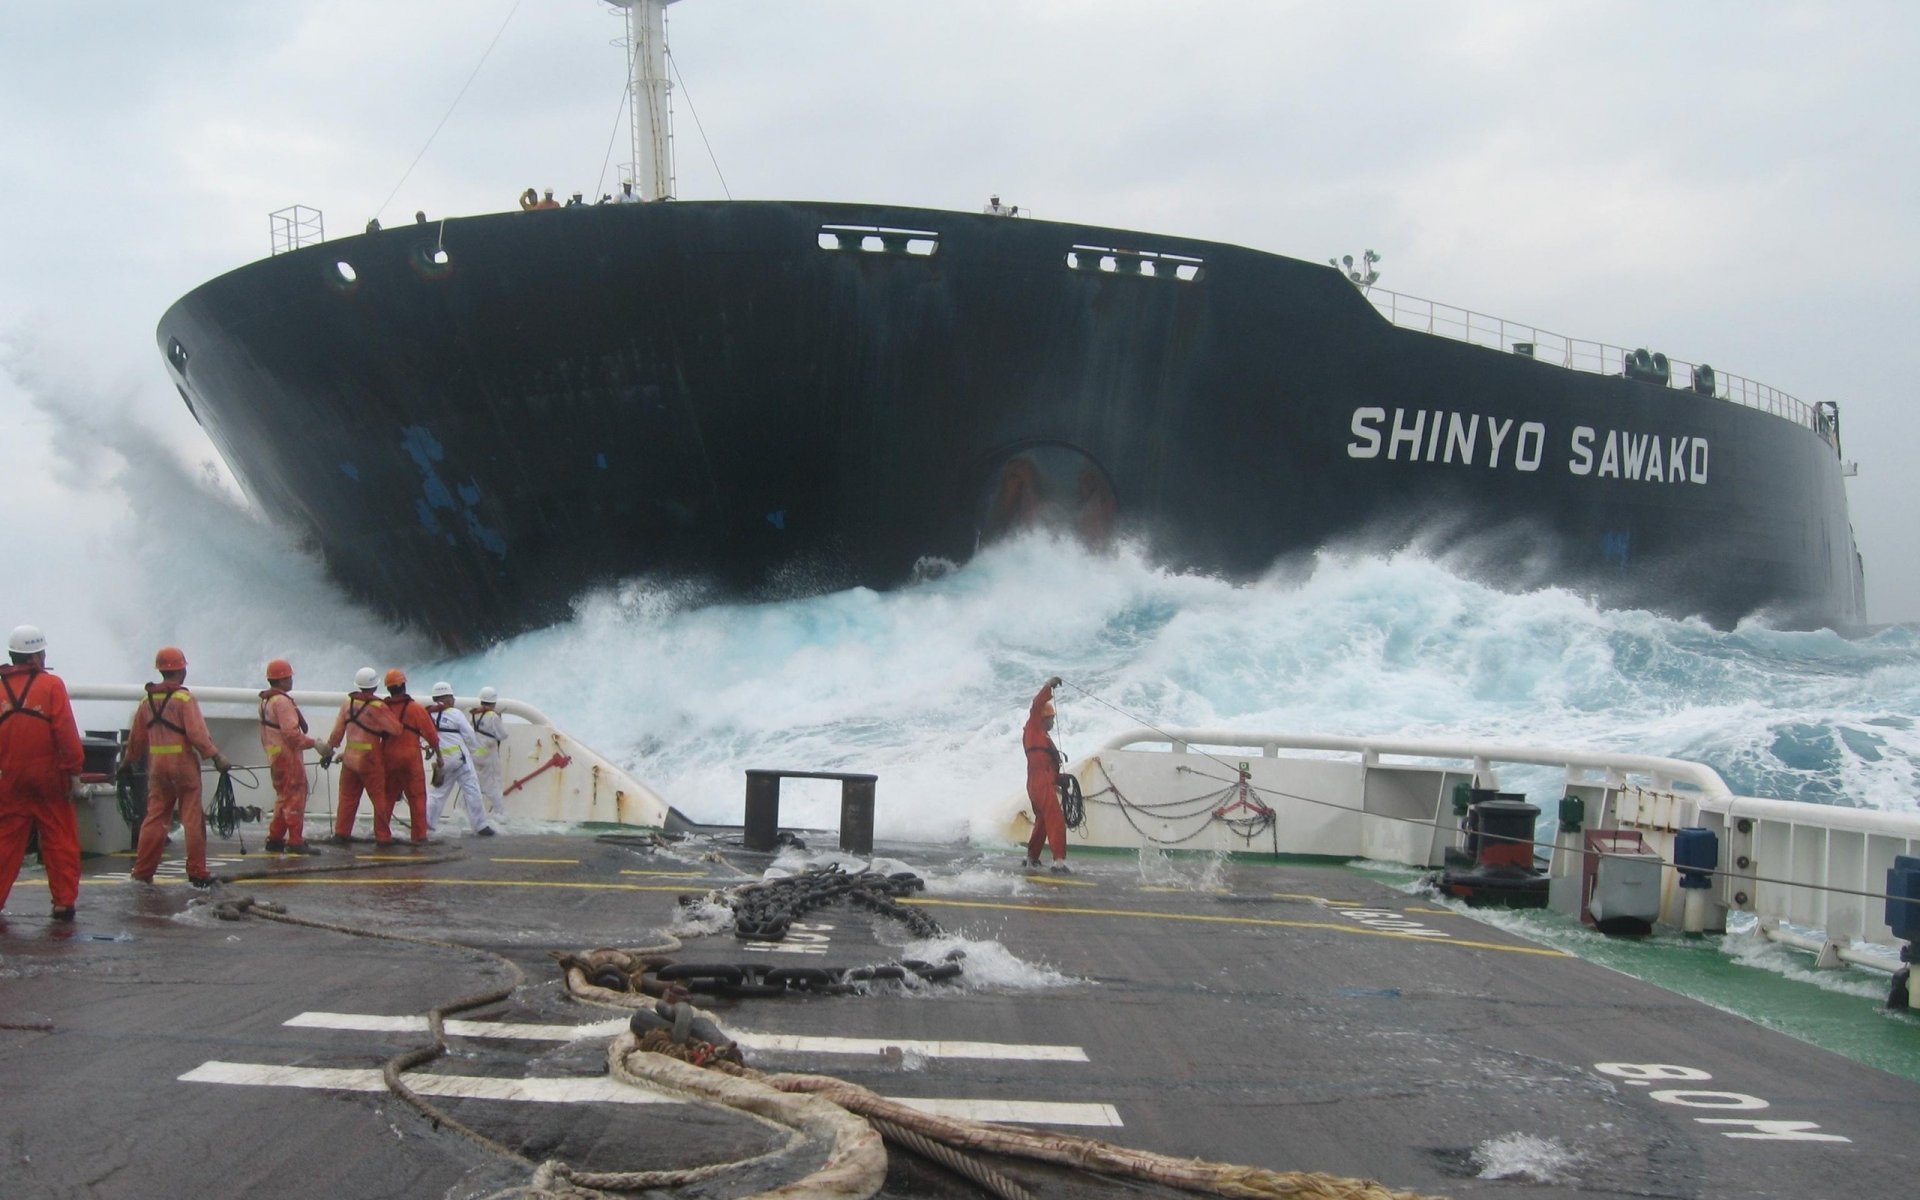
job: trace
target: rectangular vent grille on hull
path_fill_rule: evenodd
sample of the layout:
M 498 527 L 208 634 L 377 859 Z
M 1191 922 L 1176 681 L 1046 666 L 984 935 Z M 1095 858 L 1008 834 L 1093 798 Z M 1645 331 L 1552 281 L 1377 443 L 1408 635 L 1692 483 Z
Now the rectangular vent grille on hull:
M 1074 270 L 1189 282 L 1196 282 L 1202 277 L 1204 260 L 1195 257 L 1168 253 L 1082 245 L 1073 245 L 1066 257 L 1067 266 Z
M 868 253 L 929 257 L 937 252 L 940 234 L 936 231 L 869 226 L 839 225 L 821 225 L 817 242 L 821 249 L 832 251 L 860 251 Z

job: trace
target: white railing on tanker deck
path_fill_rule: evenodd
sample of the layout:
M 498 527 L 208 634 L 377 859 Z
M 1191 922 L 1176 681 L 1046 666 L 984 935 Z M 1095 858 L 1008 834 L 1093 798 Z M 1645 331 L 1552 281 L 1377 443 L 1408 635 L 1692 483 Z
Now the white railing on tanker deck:
M 1570 337 L 1528 325 L 1421 298 L 1399 294 L 1376 286 L 1363 290 L 1376 309 L 1396 327 L 1419 331 L 1509 353 L 1526 353 L 1514 347 L 1531 345 L 1534 360 L 1586 372 L 1607 375 L 1623 375 L 1630 349 Z M 1772 386 L 1715 369 L 1715 397 L 1771 414 L 1815 431 L 1832 445 L 1836 437 L 1814 407 Z M 1670 358 L 1670 368 L 1691 378 L 1696 364 Z

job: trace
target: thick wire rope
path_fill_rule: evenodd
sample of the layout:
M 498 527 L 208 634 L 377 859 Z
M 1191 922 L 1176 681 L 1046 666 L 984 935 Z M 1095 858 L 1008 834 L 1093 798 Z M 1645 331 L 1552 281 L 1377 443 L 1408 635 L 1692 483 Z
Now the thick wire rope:
M 607 172 L 621 123 L 628 107 L 627 101 L 632 89 L 630 79 L 622 88 L 600 174 L 595 187 L 596 194 L 605 194 L 600 190 L 605 186 Z
M 719 164 L 699 118 L 689 91 L 686 87 L 677 67 L 677 60 L 669 49 L 667 55 L 668 64 L 679 87 L 686 97 L 688 109 L 694 120 L 722 188 L 723 192 L 728 200 L 733 199 Z
M 520 5 L 521 0 L 515 0 L 486 49 L 449 107 L 399 180 L 374 215 L 376 220 L 382 215 L 424 156 L 463 98 L 501 38 Z

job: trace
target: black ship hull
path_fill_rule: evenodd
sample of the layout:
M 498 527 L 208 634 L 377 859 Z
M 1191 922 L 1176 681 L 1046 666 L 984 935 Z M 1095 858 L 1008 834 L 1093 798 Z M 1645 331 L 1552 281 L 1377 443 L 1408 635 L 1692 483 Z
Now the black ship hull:
M 1367 538 L 1474 547 L 1502 582 L 1574 586 L 1606 602 L 1728 623 L 1758 612 L 1783 625 L 1847 625 L 1863 620 L 1861 568 L 1848 521 L 1836 432 L 1684 389 L 1572 370 L 1392 326 L 1336 270 L 1237 247 L 1100 228 L 928 210 L 808 203 L 679 202 L 481 216 L 380 232 L 296 250 L 232 271 L 185 296 L 162 317 L 157 337 L 184 398 L 258 506 L 311 539 L 352 592 L 458 648 L 558 619 L 585 587 L 638 574 L 691 575 L 748 596 L 899 584 L 928 559 L 964 560 L 985 539 L 1039 520 L 1100 540 L 1137 534 L 1171 563 L 1245 577 L 1288 555 Z

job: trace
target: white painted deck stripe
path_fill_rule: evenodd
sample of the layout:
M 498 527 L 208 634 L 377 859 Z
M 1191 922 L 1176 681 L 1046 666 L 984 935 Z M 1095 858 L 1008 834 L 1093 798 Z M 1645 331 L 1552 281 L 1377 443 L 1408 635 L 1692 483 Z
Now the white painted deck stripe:
M 1121 1128 L 1123 1123 L 1116 1109 L 1105 1104 L 987 1100 L 894 1098 L 900 1103 L 930 1115 L 1008 1124 L 1063 1125 L 1090 1127 Z
M 932 1058 L 1067 1062 L 1088 1062 L 1088 1056 L 1082 1047 L 1069 1045 L 1021 1044 L 938 1040 L 849 1038 L 845 1037 L 769 1034 L 746 1031 L 730 1031 L 740 1046 L 750 1049 L 856 1055 L 874 1055 L 891 1046 Z
M 679 1103 L 672 1097 L 621 1084 L 609 1078 L 501 1078 L 410 1073 L 404 1077 L 407 1085 L 422 1094 L 443 1097 L 550 1103 L 598 1102 L 632 1104 Z M 899 1103 L 930 1114 L 1006 1123 L 1118 1128 L 1123 1123 L 1112 1105 L 1027 1101 L 924 1098 L 893 1098 Z M 386 1091 L 380 1070 L 298 1067 L 216 1061 L 207 1062 L 177 1078 L 183 1082 L 367 1092 Z
M 419 1093 L 436 1096 L 557 1103 L 588 1102 L 639 1104 L 676 1102 L 665 1095 L 629 1087 L 607 1078 L 499 1078 L 412 1073 L 405 1076 L 405 1083 Z M 180 1081 L 189 1082 L 370 1092 L 387 1091 L 381 1070 L 293 1067 L 215 1061 L 209 1061 L 179 1077 Z
M 853 1055 L 876 1055 L 889 1046 L 935 1058 L 1059 1062 L 1088 1062 L 1087 1054 L 1080 1046 L 937 1040 L 858 1038 L 760 1033 L 749 1031 L 728 1031 L 743 1048 L 767 1051 Z M 446 1020 L 446 1033 L 460 1037 L 547 1041 L 572 1041 L 614 1036 L 628 1027 L 626 1019 L 615 1019 L 578 1025 Z M 423 1032 L 428 1025 L 424 1016 L 390 1016 L 306 1011 L 284 1022 L 287 1026 L 390 1032 Z

